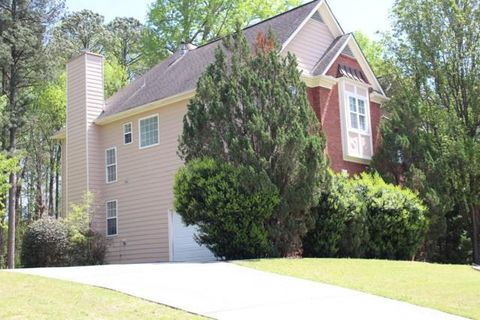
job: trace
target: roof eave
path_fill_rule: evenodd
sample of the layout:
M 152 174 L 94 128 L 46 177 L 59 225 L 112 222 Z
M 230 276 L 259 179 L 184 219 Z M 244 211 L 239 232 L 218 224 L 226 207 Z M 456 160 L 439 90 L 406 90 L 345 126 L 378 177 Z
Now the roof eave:
M 190 100 L 195 94 L 195 89 L 189 90 L 176 95 L 155 101 L 139 106 L 137 106 L 125 111 L 106 116 L 100 116 L 96 121 L 95 119 L 95 124 L 102 126 L 107 124 L 127 118 L 141 113 L 150 111 L 159 108 L 167 106 L 172 104 L 186 100 Z

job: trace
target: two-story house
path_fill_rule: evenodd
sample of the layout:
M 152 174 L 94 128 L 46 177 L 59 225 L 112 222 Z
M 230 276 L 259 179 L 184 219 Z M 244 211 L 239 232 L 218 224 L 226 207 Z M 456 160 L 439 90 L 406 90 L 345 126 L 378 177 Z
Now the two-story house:
M 67 64 L 67 114 L 66 129 L 55 136 L 63 145 L 63 176 L 62 183 L 63 213 L 67 212 L 70 203 L 80 203 L 85 192 L 90 191 L 94 197 L 94 227 L 107 236 L 109 243 L 107 258 L 108 263 L 172 261 L 187 261 L 210 258 L 211 254 L 206 248 L 198 246 L 193 239 L 194 228 L 184 226 L 178 215 L 173 212 L 173 194 L 172 189 L 175 173 L 182 163 L 177 154 L 178 138 L 182 131 L 182 122 L 189 100 L 194 96 L 197 81 L 207 65 L 214 61 L 214 51 L 221 43 L 220 39 L 199 47 L 187 46 L 156 66 L 105 101 L 103 83 L 103 57 L 86 51 Z M 281 45 L 283 55 L 289 51 L 296 56 L 306 84 L 310 103 L 322 125 L 327 141 L 327 151 L 333 170 L 355 173 L 365 170 L 375 151 L 379 137 L 380 106 L 387 98 L 352 34 L 345 34 L 325 0 L 316 0 L 243 29 L 247 40 L 253 42 L 259 32 L 265 33 L 271 28 Z

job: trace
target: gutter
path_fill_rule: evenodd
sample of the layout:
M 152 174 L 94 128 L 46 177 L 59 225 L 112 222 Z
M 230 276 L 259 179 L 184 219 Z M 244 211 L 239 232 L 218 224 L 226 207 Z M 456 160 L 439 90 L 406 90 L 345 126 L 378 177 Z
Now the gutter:
M 195 94 L 195 88 L 176 95 L 132 108 L 128 110 L 110 115 L 109 116 L 101 117 L 94 121 L 95 124 L 100 126 L 104 125 L 145 112 L 170 105 L 174 103 L 193 98 Z

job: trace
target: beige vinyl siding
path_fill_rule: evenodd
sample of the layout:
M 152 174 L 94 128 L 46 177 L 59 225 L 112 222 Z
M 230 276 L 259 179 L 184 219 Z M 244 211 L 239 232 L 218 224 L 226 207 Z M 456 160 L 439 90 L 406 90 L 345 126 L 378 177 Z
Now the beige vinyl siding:
M 183 164 L 177 155 L 178 138 L 182 130 L 182 120 L 186 110 L 187 101 L 184 101 L 136 115 L 101 127 L 102 147 L 104 153 L 107 148 L 117 147 L 117 183 L 106 184 L 104 169 L 103 174 L 101 210 L 97 210 L 95 214 L 98 221 L 103 220 L 99 230 L 106 234 L 106 202 L 112 200 L 118 200 L 118 235 L 108 238 L 109 246 L 107 257 L 107 263 L 125 263 L 169 261 L 168 216 L 168 211 L 173 209 L 173 183 L 176 170 Z M 139 149 L 139 119 L 157 114 L 159 118 L 159 144 L 145 149 Z M 132 144 L 123 145 L 123 123 L 132 122 Z
M 61 204 L 62 210 L 61 208 L 60 216 L 65 217 L 67 212 L 67 208 L 66 193 L 67 188 L 66 183 L 67 185 L 66 164 L 66 140 L 64 139 L 60 141 L 61 145 L 61 171 L 62 169 L 61 176 Z
M 101 166 L 103 162 L 101 155 L 100 136 L 98 127 L 94 124 L 94 120 L 99 116 L 104 107 L 103 84 L 103 57 L 94 54 L 84 53 L 67 64 L 67 115 L 66 162 L 65 170 L 66 184 L 64 202 L 63 206 L 67 213 L 72 203 L 81 203 L 86 192 L 90 191 L 94 197 L 94 209 L 98 210 L 98 203 L 101 199 Z
M 320 59 L 331 44 L 334 38 L 327 25 L 326 24 L 310 18 L 291 42 L 285 47 L 286 51 L 296 55 L 298 61 L 299 67 L 307 72 L 311 72 L 313 68 Z
M 65 205 L 68 211 L 71 203 L 78 203 L 82 198 L 83 194 L 87 188 L 87 157 L 86 132 L 86 90 L 85 55 L 81 55 L 67 65 L 67 117 L 66 174 L 67 180 Z
M 102 209 L 102 188 L 105 180 L 103 175 L 104 157 L 104 151 L 101 145 L 101 139 L 100 128 L 93 123 L 101 113 L 104 107 L 103 70 L 103 58 L 92 55 L 86 55 L 87 63 L 86 67 L 87 83 L 87 119 L 88 151 L 88 187 L 93 196 L 93 210 L 98 211 Z M 100 227 L 104 225 L 104 220 L 94 219 L 94 226 L 99 225 Z

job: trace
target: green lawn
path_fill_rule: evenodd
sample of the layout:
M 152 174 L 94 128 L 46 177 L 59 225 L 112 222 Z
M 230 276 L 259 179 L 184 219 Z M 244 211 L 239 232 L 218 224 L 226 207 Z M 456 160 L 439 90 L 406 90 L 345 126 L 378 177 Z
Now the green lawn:
M 469 266 L 432 264 L 413 262 L 404 262 L 377 260 L 333 259 L 267 259 L 263 260 L 238 261 L 236 264 L 257 269 L 296 277 L 340 286 L 412 303 L 475 319 L 480 319 L 480 272 L 474 270 Z
M 112 291 L 80 284 L 27 275 L 4 272 L 0 272 L 0 319 L 4 320 L 11 319 L 30 319 L 34 320 L 47 319 L 134 319 L 203 319 L 203 318 L 178 310 Z

